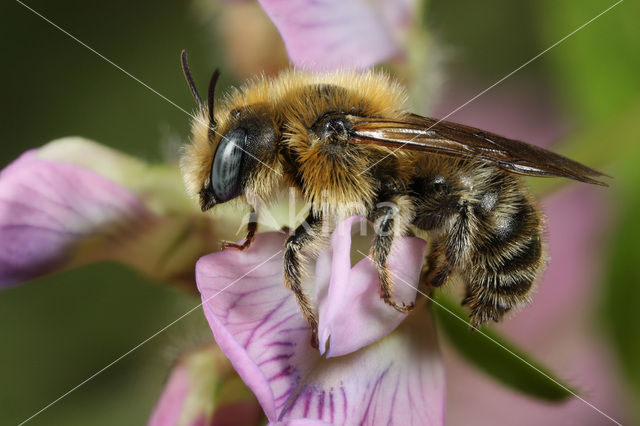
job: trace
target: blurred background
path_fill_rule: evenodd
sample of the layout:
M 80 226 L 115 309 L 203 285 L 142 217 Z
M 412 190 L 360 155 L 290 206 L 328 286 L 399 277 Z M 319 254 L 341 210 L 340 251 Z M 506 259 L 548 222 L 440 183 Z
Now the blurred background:
M 533 304 L 501 327 L 501 331 L 580 390 L 586 399 L 625 424 L 640 423 L 640 320 L 636 312 L 640 297 L 640 184 L 640 57 L 639 2 L 625 1 L 448 118 L 558 150 L 614 176 L 609 189 L 546 180 L 531 182 L 549 219 L 550 265 Z M 199 297 L 147 279 L 125 266 L 103 262 L 41 279 L 0 292 L 0 424 L 19 423 L 199 303 Z M 188 137 L 188 116 L 16 2 L 0 4 L 3 90 L 0 167 L 4 167 L 21 153 L 62 136 L 81 135 L 151 162 L 176 161 L 176 148 Z M 194 104 L 179 67 L 179 51 L 189 50 L 192 72 L 203 87 L 214 67 L 222 68 L 222 89 L 261 69 L 274 73 L 286 58 L 281 47 L 265 57 L 242 54 L 252 47 L 242 42 L 247 30 L 270 25 L 255 8 L 241 13 L 222 2 L 126 1 L 96 2 L 30 0 L 27 4 L 183 108 L 191 110 Z M 424 107 L 435 117 L 443 117 L 604 10 L 614 2 L 591 0 L 487 0 L 429 0 L 421 18 L 431 34 L 433 55 L 439 57 L 437 87 Z M 177 354 L 209 332 L 199 309 L 33 419 L 30 424 L 101 425 L 145 423 Z M 540 402 L 507 389 L 468 365 L 443 341 L 448 377 L 448 424 L 611 424 L 607 419 L 577 399 L 561 405 Z M 265 41 L 277 47 L 277 36 Z

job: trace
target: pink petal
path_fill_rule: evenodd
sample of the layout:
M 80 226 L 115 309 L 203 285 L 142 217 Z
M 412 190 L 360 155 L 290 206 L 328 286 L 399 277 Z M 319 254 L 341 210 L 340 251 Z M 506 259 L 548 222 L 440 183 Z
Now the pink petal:
M 148 426 L 174 426 L 179 424 L 178 422 L 183 411 L 183 407 L 189 393 L 189 385 L 187 367 L 182 364 L 178 364 L 173 370 L 169 379 L 165 386 L 148 423 Z
M 392 32 L 393 26 L 387 21 L 386 16 L 390 15 L 395 18 L 396 14 L 390 14 L 387 8 L 377 8 L 369 2 L 362 0 L 326 0 L 321 2 L 308 0 L 258 0 L 280 32 L 285 43 L 291 61 L 298 67 L 314 71 L 325 71 L 348 68 L 363 69 L 398 55 L 401 51 L 393 38 Z
M 38 159 L 35 151 L 29 151 L 5 168 L 0 174 L 0 286 L 7 286 L 45 274 L 65 265 L 73 255 L 72 251 L 77 244 L 99 233 L 106 233 L 114 226 L 126 223 L 130 225 L 148 215 L 146 208 L 134 195 L 124 188 L 85 168 L 69 164 Z
M 256 426 L 265 423 L 262 411 L 252 393 L 238 383 L 238 379 L 227 359 L 214 344 L 183 353 L 174 367 L 148 422 L 148 426 Z
M 383 303 L 379 296 L 379 281 L 376 267 L 368 257 L 363 259 L 351 269 L 351 229 L 353 224 L 363 222 L 363 218 L 353 217 L 341 223 L 332 235 L 331 244 L 332 250 L 324 252 L 318 260 L 316 267 L 316 290 L 319 308 L 319 338 L 321 354 L 330 338 L 330 346 L 327 352 L 327 357 L 341 356 L 355 351 L 380 339 L 392 331 L 405 319 L 406 315 Z M 416 297 L 416 288 L 406 284 L 417 285 L 426 248 L 426 242 L 418 238 L 404 238 L 395 240 L 389 259 L 389 264 L 394 282 L 394 298 L 406 304 L 413 303 Z M 330 271 L 329 277 L 324 271 Z
M 409 316 L 398 329 L 381 340 L 346 356 L 324 359 L 309 344 L 310 332 L 296 305 L 293 295 L 284 287 L 282 277 L 282 252 L 285 236 L 279 233 L 259 234 L 250 249 L 244 252 L 229 250 L 202 257 L 196 267 L 196 279 L 202 295 L 204 311 L 219 346 L 229 358 L 238 373 L 255 394 L 271 423 L 298 419 L 321 420 L 336 424 L 363 424 L 442 425 L 444 420 L 444 376 L 433 327 L 427 310 L 422 306 Z

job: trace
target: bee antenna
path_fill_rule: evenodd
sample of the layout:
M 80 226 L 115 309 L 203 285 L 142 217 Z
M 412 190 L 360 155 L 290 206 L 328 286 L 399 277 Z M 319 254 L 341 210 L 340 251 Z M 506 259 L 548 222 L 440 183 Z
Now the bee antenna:
M 208 109 L 210 121 L 211 125 L 216 126 L 216 123 L 214 117 L 214 104 L 215 90 L 220 73 L 219 69 L 216 69 L 213 73 L 211 77 L 208 89 Z
M 200 109 L 200 110 L 204 110 L 204 104 L 199 94 L 189 69 L 186 50 L 183 49 L 181 53 L 181 62 L 183 73 L 187 82 L 191 92 Z

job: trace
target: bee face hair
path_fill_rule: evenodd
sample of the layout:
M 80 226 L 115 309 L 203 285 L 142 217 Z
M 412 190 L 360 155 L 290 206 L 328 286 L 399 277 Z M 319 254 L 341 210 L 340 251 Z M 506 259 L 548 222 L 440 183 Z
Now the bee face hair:
M 210 190 L 211 179 L 217 156 L 224 153 L 230 154 L 231 146 L 238 146 L 233 152 L 240 179 L 240 188 L 232 194 L 242 197 L 248 192 L 263 199 L 269 199 L 275 191 L 284 185 L 295 186 L 299 172 L 309 179 L 326 179 L 316 174 L 332 171 L 334 176 L 326 181 L 334 183 L 330 188 L 304 187 L 309 196 L 321 209 L 326 210 L 335 205 L 334 198 L 345 198 L 348 204 L 352 213 L 357 213 L 356 205 L 362 205 L 360 196 L 353 197 L 349 188 L 352 184 L 360 186 L 370 201 L 374 195 L 374 185 L 368 177 L 354 175 L 352 161 L 335 167 L 316 167 L 327 159 L 321 154 L 324 148 L 314 143 L 318 140 L 309 130 L 320 117 L 332 110 L 379 116 L 399 116 L 406 97 L 404 90 L 384 74 L 370 72 L 361 74 L 352 72 L 315 75 L 291 70 L 272 80 L 263 76 L 255 79 L 238 89 L 234 89 L 217 105 L 213 120 L 217 123 L 215 134 L 211 133 L 206 108 L 193 120 L 191 143 L 184 148 L 181 165 L 188 193 L 200 199 L 201 208 L 207 209 L 222 201 Z M 298 172 L 291 171 L 292 157 L 298 157 L 303 165 Z M 249 130 L 245 144 L 237 144 L 240 133 L 237 129 Z M 365 169 L 369 162 L 352 158 Z M 230 144 L 226 139 L 231 133 L 236 144 Z

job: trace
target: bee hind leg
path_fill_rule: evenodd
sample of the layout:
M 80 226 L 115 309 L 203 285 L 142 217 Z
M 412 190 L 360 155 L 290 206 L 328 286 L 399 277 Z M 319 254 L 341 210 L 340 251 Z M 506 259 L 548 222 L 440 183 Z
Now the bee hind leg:
M 438 287 L 440 287 L 445 284 L 453 271 L 453 267 L 446 257 L 444 248 L 441 243 L 436 241 L 433 246 L 434 246 L 433 250 L 428 254 L 426 264 L 421 273 L 420 284 L 428 289 Z

